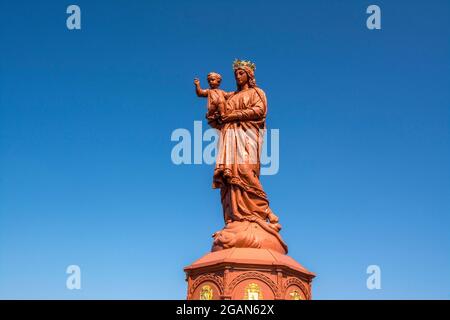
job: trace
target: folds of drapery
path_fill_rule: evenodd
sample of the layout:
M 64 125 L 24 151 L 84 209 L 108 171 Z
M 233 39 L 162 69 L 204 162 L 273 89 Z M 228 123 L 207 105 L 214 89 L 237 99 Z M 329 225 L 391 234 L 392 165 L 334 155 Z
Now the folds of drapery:
M 221 197 L 225 221 L 265 219 L 270 211 L 268 198 L 262 187 L 259 179 L 260 171 L 260 157 L 265 127 L 265 119 L 267 107 L 264 91 L 254 88 L 234 94 L 227 102 L 226 107 L 227 112 L 233 112 L 239 116 L 239 120 L 227 123 L 220 127 L 216 165 L 213 180 L 213 188 L 221 188 Z

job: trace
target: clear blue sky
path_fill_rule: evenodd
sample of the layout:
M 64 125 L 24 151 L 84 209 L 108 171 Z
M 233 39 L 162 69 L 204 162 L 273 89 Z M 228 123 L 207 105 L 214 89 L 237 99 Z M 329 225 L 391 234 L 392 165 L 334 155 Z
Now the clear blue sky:
M 387 299 L 450 298 L 450 45 L 449 1 L 266 1 L 127 1 L 1 1 L 0 11 L 0 298 L 57 298 L 184 299 L 186 292 L 183 268 L 210 250 L 211 234 L 223 226 L 218 190 L 211 189 L 212 165 L 173 165 L 170 154 L 174 144 L 169 137 L 175 128 L 193 129 L 193 120 L 204 120 L 205 102 L 194 95 L 192 81 L 195 75 L 203 79 L 213 70 L 224 74 L 223 89 L 235 89 L 230 63 L 236 58 L 250 59 L 257 64 L 257 83 L 265 90 L 269 102 L 268 127 L 280 129 L 280 169 L 277 175 L 261 177 L 272 207 L 281 219 L 283 236 L 290 247 L 290 255 L 318 275 L 312 290 L 315 299 Z M 82 8 L 82 30 L 70 32 L 66 27 L 66 6 L 75 3 Z M 382 9 L 382 30 L 371 31 L 366 28 L 366 7 L 377 3 Z M 382 290 L 366 289 L 366 267 L 374 263 L 382 267 Z M 66 290 L 67 265 L 78 264 L 82 271 L 82 290 Z

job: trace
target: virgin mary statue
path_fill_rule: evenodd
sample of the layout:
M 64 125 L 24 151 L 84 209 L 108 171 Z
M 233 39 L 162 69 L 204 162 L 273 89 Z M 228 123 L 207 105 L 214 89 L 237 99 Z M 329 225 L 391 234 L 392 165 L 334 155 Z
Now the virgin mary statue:
M 237 87 L 236 91 L 226 96 L 224 112 L 218 116 L 217 121 L 209 124 L 219 130 L 218 150 L 213 179 L 213 188 L 220 188 L 225 228 L 213 234 L 214 241 L 211 251 L 216 251 L 234 247 L 247 248 L 263 248 L 275 250 L 282 253 L 287 253 L 287 246 L 279 234 L 281 226 L 278 222 L 278 217 L 271 211 L 268 198 L 260 182 L 260 161 L 267 110 L 267 100 L 264 91 L 256 86 L 255 73 L 255 64 L 249 61 L 234 60 L 233 69 Z

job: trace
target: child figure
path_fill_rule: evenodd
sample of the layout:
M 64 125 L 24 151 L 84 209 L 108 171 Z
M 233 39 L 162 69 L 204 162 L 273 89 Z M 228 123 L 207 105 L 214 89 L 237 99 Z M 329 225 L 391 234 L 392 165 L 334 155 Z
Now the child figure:
M 219 88 L 222 78 L 220 74 L 214 72 L 208 73 L 207 80 L 210 88 L 204 90 L 201 88 L 199 79 L 197 78 L 194 79 L 194 83 L 196 88 L 196 93 L 198 97 L 208 97 L 207 106 L 207 110 L 206 117 L 209 124 L 213 126 L 219 120 L 221 116 L 225 114 L 225 105 L 226 99 L 228 99 L 232 92 L 228 93 Z

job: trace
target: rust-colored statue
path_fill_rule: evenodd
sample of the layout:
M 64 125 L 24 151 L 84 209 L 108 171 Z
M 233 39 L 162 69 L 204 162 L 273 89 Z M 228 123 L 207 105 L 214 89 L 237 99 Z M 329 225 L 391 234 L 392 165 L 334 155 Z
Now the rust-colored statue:
M 220 74 L 213 72 L 208 74 L 207 78 L 210 88 L 205 90 L 201 89 L 199 80 L 198 78 L 194 79 L 194 83 L 196 87 L 197 96 L 202 97 L 208 97 L 207 108 L 207 112 L 206 117 L 209 124 L 213 127 L 217 127 L 217 122 L 225 113 L 225 100 L 233 93 L 227 93 L 219 88 L 222 78 Z
M 208 97 L 208 110 L 206 116 L 210 125 L 219 130 L 220 134 L 216 164 L 213 180 L 213 188 L 220 188 L 225 226 L 223 230 L 217 232 L 213 235 L 214 241 L 212 251 L 235 247 L 264 248 L 272 249 L 287 254 L 287 247 L 279 235 L 281 226 L 278 222 L 278 218 L 271 210 L 267 196 L 263 189 L 259 179 L 260 173 L 260 156 L 263 140 L 267 110 L 267 101 L 264 91 L 256 86 L 255 75 L 255 65 L 248 61 L 235 60 L 233 66 L 237 87 L 235 92 L 228 93 L 218 88 L 222 77 L 216 73 L 209 73 L 208 78 L 210 89 L 202 90 L 198 79 L 194 80 L 197 96 Z
M 315 275 L 287 255 L 287 247 L 279 233 L 281 226 L 278 222 L 278 218 L 270 208 L 268 198 L 260 182 L 260 161 L 267 110 L 267 101 L 264 91 L 256 86 L 255 75 L 255 65 L 248 61 L 235 60 L 233 64 L 234 75 L 238 90 L 229 93 L 219 89 L 221 77 L 217 72 L 208 74 L 209 89 L 203 90 L 198 79 L 194 80 L 197 96 L 208 98 L 206 117 L 210 126 L 217 129 L 219 134 L 218 149 L 213 178 L 213 188 L 220 188 L 222 206 L 225 225 L 223 229 L 214 233 L 212 250 L 189 266 L 184 268 L 188 285 L 187 299 L 192 300 L 232 299 L 237 300 L 255 300 L 267 299 L 296 300 L 311 299 L 311 282 Z

